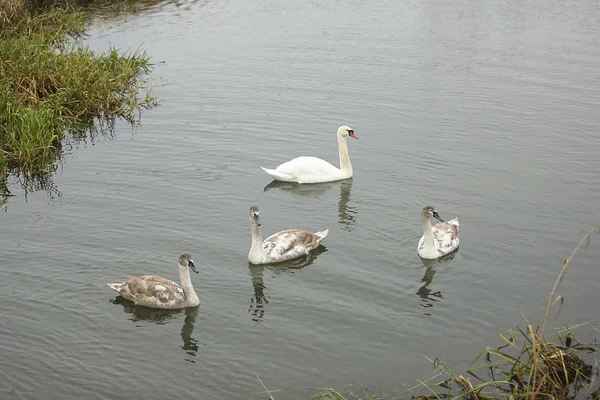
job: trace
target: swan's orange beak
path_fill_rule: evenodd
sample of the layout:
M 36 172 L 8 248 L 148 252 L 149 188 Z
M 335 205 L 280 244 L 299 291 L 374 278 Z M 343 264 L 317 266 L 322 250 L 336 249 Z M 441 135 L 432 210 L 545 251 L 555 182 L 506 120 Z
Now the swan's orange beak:
M 353 130 L 350 130 L 348 133 L 350 137 L 357 139 L 359 139 L 359 137 L 355 134 Z

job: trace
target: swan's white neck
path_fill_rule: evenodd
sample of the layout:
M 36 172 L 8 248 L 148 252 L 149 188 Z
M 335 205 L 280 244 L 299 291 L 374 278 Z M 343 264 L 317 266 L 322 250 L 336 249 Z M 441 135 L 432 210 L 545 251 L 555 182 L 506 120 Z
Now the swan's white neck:
M 424 241 L 423 250 L 422 250 L 424 254 L 437 255 L 437 252 L 435 248 L 433 232 L 432 226 L 429 218 L 422 218 L 422 222 L 424 235 Z
M 193 287 L 190 276 L 189 272 L 189 268 L 179 264 L 180 284 L 184 291 L 186 298 L 186 302 L 191 306 L 195 306 L 199 305 L 199 298 L 196 293 Z
M 249 253 L 249 259 L 252 261 L 257 261 L 264 256 L 263 247 L 263 241 L 261 227 L 255 223 L 251 221 L 252 244 Z
M 338 135 L 338 142 L 340 162 L 340 169 L 342 172 L 349 173 L 349 176 L 352 176 L 353 171 L 348 152 L 347 141 L 346 137 Z

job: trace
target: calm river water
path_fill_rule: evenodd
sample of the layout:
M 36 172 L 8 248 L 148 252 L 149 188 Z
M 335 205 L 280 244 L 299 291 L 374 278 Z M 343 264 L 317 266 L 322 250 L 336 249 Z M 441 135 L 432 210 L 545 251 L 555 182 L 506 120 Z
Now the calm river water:
M 256 372 L 279 400 L 311 398 L 310 388 L 364 383 L 369 389 L 384 390 L 429 377 L 433 369 L 424 356 L 436 357 L 463 368 L 487 345 L 500 345 L 496 333 L 522 323 L 521 313 L 532 319 L 542 316 L 548 294 L 563 262 L 586 229 L 599 218 L 600 182 L 600 5 L 595 1 L 564 2 L 556 0 L 378 1 L 209 0 L 165 4 L 132 16 L 91 24 L 88 41 L 93 49 L 143 47 L 158 65 L 152 75 L 155 92 L 165 104 L 145 113 L 137 130 L 119 123 L 114 137 L 81 144 L 68 153 L 54 178 L 55 192 L 16 193 L 0 216 L 2 227 L 0 278 L 4 286 L 0 311 L 0 398 L 5 399 L 265 399 Z M 198 309 L 178 312 L 135 311 L 104 284 L 147 272 L 177 279 L 177 256 L 190 251 L 201 271 L 192 277 L 202 303 Z M 248 207 L 258 204 L 265 234 L 288 228 L 331 229 L 325 246 L 303 265 L 251 267 L 246 259 L 250 241 Z M 308 186 L 274 185 L 259 166 L 273 167 L 298 155 L 314 155 L 338 163 L 335 131 L 342 123 L 351 126 L 361 138 L 348 142 L 355 175 L 348 181 Z M 559 291 L 567 298 L 561 321 L 572 324 L 597 317 L 600 245 L 596 239 L 576 257 Z M 421 230 L 419 215 L 422 205 L 433 204 L 444 218 L 460 217 L 462 247 L 452 260 L 424 264 L 415 253 Z

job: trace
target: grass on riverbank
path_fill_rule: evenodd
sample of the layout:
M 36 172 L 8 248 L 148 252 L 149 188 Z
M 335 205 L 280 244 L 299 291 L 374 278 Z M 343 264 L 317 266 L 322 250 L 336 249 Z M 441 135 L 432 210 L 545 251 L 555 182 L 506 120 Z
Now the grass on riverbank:
M 121 117 L 132 123 L 136 122 L 142 109 L 156 105 L 156 100 L 141 78 L 153 69 L 144 51 L 121 52 L 114 48 L 102 55 L 76 43 L 73 39 L 83 34 L 87 18 L 85 14 L 67 6 L 44 8 L 36 8 L 51 2 L 7 0 L 0 4 L 0 108 L 0 183 L 5 182 L 8 171 L 16 171 L 28 176 L 44 175 L 54 171 L 64 137 L 84 137 L 91 132 L 95 121 Z
M 527 319 L 525 329 L 510 330 L 508 335 L 498 334 L 504 344 L 498 347 L 487 347 L 473 362 L 474 366 L 466 371 L 464 375 L 457 375 L 438 359 L 430 360 L 438 373 L 410 388 L 406 387 L 394 393 L 380 394 L 369 393 L 363 388 L 354 392 L 350 389 L 339 391 L 330 388 L 318 389 L 318 395 L 311 400 L 389 400 L 410 398 L 420 400 L 462 399 L 467 400 L 534 399 L 600 399 L 600 385 L 597 381 L 599 359 L 597 354 L 589 355 L 597 351 L 597 345 L 579 342 L 572 332 L 578 326 L 570 327 L 556 326 L 556 321 L 564 303 L 564 298 L 556 292 L 572 259 L 583 245 L 589 243 L 592 234 L 600 231 L 599 222 L 584 235 L 571 254 L 564 262 L 550 294 L 543 320 L 538 323 L 530 323 Z M 480 376 L 483 370 L 487 376 Z

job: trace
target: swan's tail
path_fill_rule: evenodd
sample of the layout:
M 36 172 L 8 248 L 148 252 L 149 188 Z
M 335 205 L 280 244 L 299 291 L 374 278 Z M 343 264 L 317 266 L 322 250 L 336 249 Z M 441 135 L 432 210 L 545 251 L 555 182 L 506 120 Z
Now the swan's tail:
M 118 292 L 120 292 L 120 289 L 123 284 L 124 283 L 108 283 L 107 286 L 108 286 L 114 290 Z
M 448 221 L 448 224 L 454 225 L 457 229 L 458 232 L 459 224 L 458 217 L 456 217 L 453 219 Z
M 321 241 L 328 235 L 329 229 L 326 229 L 326 230 L 314 233 L 314 235 L 318 237 L 317 243 L 318 241 L 319 245 Z
M 295 181 L 294 177 L 290 175 L 280 172 L 274 169 L 267 169 L 262 167 L 260 168 L 276 180 L 282 181 L 293 182 Z

